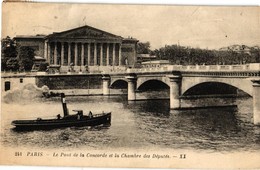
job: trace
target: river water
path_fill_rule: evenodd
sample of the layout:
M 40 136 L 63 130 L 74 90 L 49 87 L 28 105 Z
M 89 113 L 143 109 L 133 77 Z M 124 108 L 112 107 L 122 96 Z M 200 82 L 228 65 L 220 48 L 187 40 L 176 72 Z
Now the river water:
M 223 107 L 198 109 L 174 110 L 169 110 L 169 100 L 148 100 L 128 102 L 126 95 L 105 97 L 101 96 L 89 97 L 85 96 L 67 97 L 67 103 L 70 111 L 74 109 L 82 109 L 87 114 L 90 109 L 94 114 L 104 111 L 112 111 L 112 122 L 110 127 L 105 127 L 101 126 L 92 128 L 87 127 L 75 128 L 75 127 L 45 131 L 15 132 L 10 124 L 13 119 L 36 119 L 37 117 L 46 118 L 55 117 L 58 113 L 62 113 L 62 109 L 59 98 L 48 98 L 50 99 L 39 98 L 34 100 L 17 102 L 2 103 L 2 121 L 1 142 L 5 145 L 10 147 L 19 146 L 34 148 L 56 148 L 99 149 L 146 148 L 181 149 L 211 151 L 225 151 L 229 152 L 236 151 L 260 151 L 260 127 L 253 124 L 253 117 L 252 98 L 227 98 L 217 99 L 211 98 L 182 100 L 182 106 L 189 106 L 222 105 L 237 105 L 232 107 Z

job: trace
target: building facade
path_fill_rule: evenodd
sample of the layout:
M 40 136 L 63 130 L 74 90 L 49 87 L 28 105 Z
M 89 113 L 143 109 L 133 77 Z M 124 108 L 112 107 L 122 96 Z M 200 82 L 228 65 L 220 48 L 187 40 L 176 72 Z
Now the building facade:
M 40 56 L 46 59 L 50 66 L 61 66 L 61 69 L 65 71 L 69 69 L 72 65 L 76 69 L 84 69 L 84 67 L 111 66 L 116 67 L 125 66 L 134 67 L 137 60 L 136 53 L 137 44 L 138 40 L 133 38 L 125 38 L 88 26 L 81 27 L 65 31 L 51 34 L 46 36 L 42 35 L 30 36 L 19 36 L 15 37 L 16 42 L 21 46 L 28 46 L 32 47 L 35 51 L 35 55 Z

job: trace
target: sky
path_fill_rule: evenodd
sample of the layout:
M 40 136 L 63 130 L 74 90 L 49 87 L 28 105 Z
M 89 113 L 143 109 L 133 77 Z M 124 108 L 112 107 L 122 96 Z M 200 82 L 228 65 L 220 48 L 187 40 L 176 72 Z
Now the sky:
M 120 5 L 82 4 L 43 3 L 3 3 L 2 18 L 2 37 L 8 36 L 13 37 L 17 35 L 24 35 L 47 34 L 63 31 L 75 28 L 80 26 L 87 25 L 118 35 L 124 37 L 132 36 L 142 42 L 149 41 L 152 49 L 163 47 L 164 45 L 179 44 L 185 46 L 213 49 L 219 49 L 219 48 L 235 44 L 252 46 L 256 45 L 260 46 L 260 7 L 238 7 L 230 6 L 226 7 L 216 6 L 183 6 L 161 5 Z

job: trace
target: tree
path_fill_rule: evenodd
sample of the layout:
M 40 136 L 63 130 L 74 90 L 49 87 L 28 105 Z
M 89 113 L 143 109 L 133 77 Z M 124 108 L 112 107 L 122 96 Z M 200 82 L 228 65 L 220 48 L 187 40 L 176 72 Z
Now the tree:
M 251 62 L 255 63 L 253 62 L 260 63 L 260 47 L 256 46 L 255 47 L 251 47 L 250 49 L 250 53 L 252 57 L 251 58 Z
M 19 65 L 17 59 L 18 58 L 14 58 L 10 57 L 12 58 L 7 59 L 6 63 L 4 64 L 6 64 L 6 68 L 8 68 L 8 70 L 13 71 L 17 71 L 19 69 Z
M 158 49 L 156 49 L 150 52 L 150 54 L 152 54 L 156 55 L 158 59 L 163 59 L 168 60 L 173 64 L 179 64 L 184 65 L 193 64 L 191 65 L 198 64 L 204 64 L 208 65 L 221 64 L 231 65 L 232 64 L 239 64 L 252 63 L 256 62 L 259 63 L 260 61 L 260 51 L 258 46 L 250 47 L 243 45 L 239 46 L 240 50 L 237 50 L 238 45 L 223 48 L 219 50 L 212 50 L 186 47 L 177 45 L 165 45 L 165 46 Z
M 137 53 L 140 54 L 150 54 L 151 50 L 150 49 L 150 42 L 144 42 L 146 43 L 140 42 L 138 42 L 137 45 Z
M 17 54 L 16 45 L 15 41 L 8 36 L 7 37 L 2 39 L 1 42 L 1 69 L 2 71 L 7 70 L 13 70 L 13 71 L 17 69 L 18 61 L 16 60 Z
M 32 69 L 32 68 L 34 61 L 33 62 L 34 58 L 34 49 L 31 48 L 26 46 L 21 46 L 20 48 L 19 46 L 18 53 L 18 58 L 19 66 L 19 70 L 24 71 L 22 70 L 29 71 Z

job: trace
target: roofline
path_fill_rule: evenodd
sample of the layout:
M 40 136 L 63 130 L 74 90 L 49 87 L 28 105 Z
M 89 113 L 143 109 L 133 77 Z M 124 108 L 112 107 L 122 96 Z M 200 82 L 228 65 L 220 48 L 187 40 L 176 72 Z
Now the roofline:
M 16 39 L 42 39 L 44 40 L 50 38 L 54 36 L 59 36 L 61 34 L 65 33 L 79 29 L 86 27 L 94 30 L 102 32 L 115 37 L 116 38 L 121 39 L 121 40 L 126 42 L 127 41 L 131 41 L 138 42 L 140 41 L 135 38 L 125 38 L 121 36 L 116 35 L 100 29 L 98 29 L 88 25 L 83 25 L 85 26 L 78 27 L 64 31 L 58 32 L 53 32 L 52 34 L 44 35 L 17 35 L 17 36 L 13 38 Z
M 131 41 L 138 42 L 140 41 L 135 38 L 123 38 L 123 41 L 128 42 L 126 41 Z
M 45 39 L 46 35 L 36 36 L 38 35 L 17 35 L 19 36 L 15 36 L 14 39 Z
M 53 33 L 46 36 L 45 39 L 55 35 L 59 35 L 60 34 L 65 33 L 79 29 L 86 27 L 94 30 L 103 32 L 110 35 L 117 37 L 121 39 L 123 39 L 123 37 L 113 34 L 103 30 L 92 27 L 88 25 L 86 25 L 79 27 L 75 28 L 60 32 L 53 32 Z

